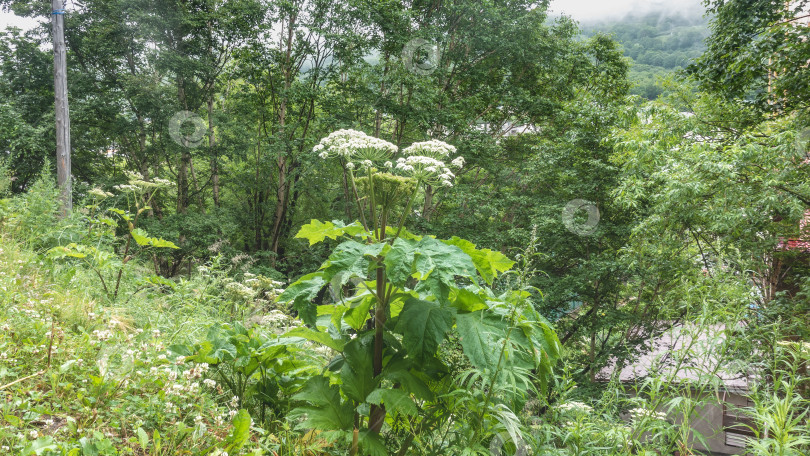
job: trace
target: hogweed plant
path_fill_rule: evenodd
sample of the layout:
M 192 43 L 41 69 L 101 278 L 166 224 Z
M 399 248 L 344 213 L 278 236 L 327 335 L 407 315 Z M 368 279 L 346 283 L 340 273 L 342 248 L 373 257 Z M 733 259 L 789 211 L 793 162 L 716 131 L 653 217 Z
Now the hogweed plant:
M 126 265 L 135 257 L 134 245 L 144 248 L 178 248 L 174 243 L 160 238 L 151 237 L 142 229 L 138 227 L 138 222 L 142 214 L 151 209 L 149 205 L 158 191 L 173 186 L 172 182 L 158 178 L 147 180 L 139 173 L 127 172 L 128 182 L 114 187 L 126 197 L 128 210 L 111 207 L 104 209 L 103 202 L 114 195 L 99 188 L 95 188 L 89 191 L 90 200 L 86 207 L 88 216 L 88 234 L 81 243 L 71 243 L 65 246 L 58 246 L 48 250 L 48 256 L 52 259 L 74 258 L 81 261 L 96 274 L 105 293 L 114 302 L 118 297 L 122 278 Z M 115 248 L 116 230 L 120 228 L 126 233 L 122 253 L 116 255 Z M 168 282 L 156 277 L 151 280 L 162 285 Z M 112 271 L 113 277 L 105 277 L 107 271 Z M 129 211 L 134 208 L 134 213 Z
M 547 321 L 538 316 L 531 305 L 517 305 L 529 298 L 528 292 L 511 290 L 497 295 L 491 287 L 497 277 L 509 271 L 515 263 L 498 251 L 477 248 L 473 243 L 456 237 L 446 240 L 414 235 L 404 225 L 420 192 L 427 186 L 452 187 L 455 176 L 451 169 L 464 167 L 464 158 L 455 156 L 456 148 L 439 140 L 417 142 L 399 152 L 395 145 L 355 130 L 339 130 L 324 138 L 313 150 L 323 159 L 339 159 L 343 165 L 361 217 L 353 223 L 310 221 L 295 237 L 307 239 L 311 246 L 328 238 L 341 241 L 318 270 L 300 278 L 283 292 L 278 301 L 291 304 L 305 325 L 284 334 L 290 340 L 309 340 L 330 348 L 336 353 L 322 374 L 312 378 L 293 399 L 306 403 L 289 414 L 293 419 L 300 418 L 298 428 L 319 430 L 324 438 L 349 445 L 349 454 L 407 454 L 412 443 L 431 430 L 431 425 L 419 419 L 438 402 L 436 389 L 440 382 L 454 381 L 438 350 L 451 333 L 455 334 L 467 359 L 487 381 L 468 383 L 486 391 L 487 401 L 494 401 L 499 379 L 516 377 L 491 375 L 496 372 L 523 372 L 544 389 L 559 354 L 559 341 Z M 396 428 L 414 430 L 397 444 Z M 330 295 L 331 301 L 318 306 L 314 301 Z M 507 405 L 499 403 L 490 406 L 502 410 Z

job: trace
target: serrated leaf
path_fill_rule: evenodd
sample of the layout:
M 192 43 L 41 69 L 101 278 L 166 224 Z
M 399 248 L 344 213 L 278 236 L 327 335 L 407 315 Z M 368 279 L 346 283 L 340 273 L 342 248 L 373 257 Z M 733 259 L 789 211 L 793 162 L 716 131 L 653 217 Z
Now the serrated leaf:
M 476 270 L 470 257 L 457 246 L 449 245 L 428 236 L 419 242 L 414 253 L 414 276 L 421 280 L 418 289 L 426 291 L 441 300 L 447 300 L 451 288 L 455 287 L 455 276 L 465 277 L 476 282 Z
M 411 416 L 416 415 L 418 411 L 416 406 L 408 393 L 400 389 L 376 389 L 367 396 L 367 402 L 378 405 L 383 404 L 389 412 L 395 412 L 402 415 Z
M 343 351 L 345 345 L 345 341 L 338 339 L 334 339 L 327 333 L 304 327 L 299 327 L 291 330 L 284 334 L 283 337 L 300 337 L 315 342 L 319 343 L 332 349 L 339 352 Z
M 346 283 L 352 278 L 359 277 L 365 280 L 368 276 L 371 265 L 370 257 L 376 257 L 388 245 L 384 243 L 368 244 L 363 244 L 350 240 L 340 244 L 330 256 L 325 268 L 324 269 L 324 280 L 331 281 L 336 276 L 340 280 L 333 281 L 333 285 L 340 287 Z
M 294 307 L 298 312 L 304 322 L 309 325 L 315 325 L 317 307 L 311 302 L 328 282 L 323 277 L 323 271 L 319 271 L 314 273 L 308 274 L 302 277 L 288 287 L 278 298 L 279 302 L 292 302 Z
M 389 456 L 388 450 L 379 434 L 369 430 L 360 431 L 358 442 L 363 454 L 367 454 L 371 456 Z
M 458 289 L 455 293 L 455 295 L 452 299 L 452 305 L 460 311 L 469 312 L 473 312 L 488 308 L 486 300 L 477 294 L 467 289 Z
M 368 343 L 364 343 L 364 339 L 356 338 L 346 345 L 343 355 L 346 360 L 341 369 L 341 379 L 343 386 L 342 390 L 346 396 L 359 403 L 365 402 L 367 395 L 372 392 L 379 382 L 373 378 L 373 369 L 371 347 Z
M 357 221 L 347 226 L 341 222 L 337 221 L 323 223 L 313 218 L 310 223 L 302 226 L 295 238 L 307 239 L 310 246 L 323 241 L 327 238 L 334 240 L 345 234 L 352 236 L 365 232 L 365 229 Z
M 250 436 L 251 418 L 247 410 L 241 409 L 236 413 L 232 422 L 233 429 L 226 441 L 225 451 L 229 453 L 234 453 L 241 448 L 246 443 Z
M 149 438 L 147 434 L 143 429 L 139 427 L 137 430 L 138 439 L 140 445 L 143 450 L 148 450 Z
M 466 240 L 454 236 L 450 240 L 442 241 L 449 245 L 453 245 L 458 247 L 471 258 L 476 269 L 486 282 L 491 285 L 498 274 L 508 271 L 514 266 L 515 262 L 511 260 L 502 253 L 488 249 L 477 249 L 474 244 Z
M 496 369 L 501 349 L 496 342 L 504 335 L 505 326 L 501 320 L 495 317 L 485 315 L 482 310 L 468 313 L 459 313 L 456 317 L 456 325 L 464 353 L 473 365 L 480 369 L 488 368 L 492 371 Z
M 136 228 L 130 232 L 132 239 L 136 241 L 139 246 L 145 246 L 149 245 L 149 238 L 146 232 L 139 228 Z
M 350 403 L 341 401 L 338 385 L 330 385 L 327 378 L 320 376 L 309 379 L 301 391 L 291 398 L 295 400 L 305 401 L 311 405 L 296 408 L 289 413 L 291 420 L 300 417 L 306 417 L 296 428 L 300 429 L 315 429 L 327 431 L 341 430 L 350 431 L 353 426 L 354 409 Z
M 396 331 L 403 335 L 402 343 L 408 350 L 410 355 L 418 360 L 434 354 L 445 335 L 452 327 L 453 323 L 454 309 L 442 306 L 438 303 L 411 298 L 405 302 L 397 324 Z
M 361 300 L 358 305 L 347 310 L 343 316 L 344 321 L 352 328 L 359 332 L 365 325 L 370 316 L 369 312 L 376 299 L 373 296 L 369 294 Z
M 400 287 L 404 287 L 413 272 L 414 254 L 418 241 L 399 238 L 394 241 L 391 249 L 387 253 L 384 260 L 384 264 L 386 268 L 386 274 L 390 282 Z

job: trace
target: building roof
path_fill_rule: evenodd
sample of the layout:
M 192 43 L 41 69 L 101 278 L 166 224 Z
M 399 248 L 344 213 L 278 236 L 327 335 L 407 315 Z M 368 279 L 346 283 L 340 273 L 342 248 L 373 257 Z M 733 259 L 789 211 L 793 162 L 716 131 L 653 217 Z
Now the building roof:
M 724 325 L 712 325 L 704 327 L 688 323 L 673 326 L 658 337 L 651 340 L 647 343 L 647 350 L 634 361 L 623 366 L 618 373 L 619 380 L 623 382 L 637 381 L 653 375 L 671 376 L 676 381 L 705 384 L 711 382 L 728 391 L 743 393 L 749 391 L 749 384 L 753 378 L 752 369 L 740 363 L 728 362 L 727 357 L 721 355 L 724 349 L 727 331 Z M 600 371 L 595 378 L 600 381 L 608 381 L 615 375 L 618 368 L 615 358 L 611 363 Z

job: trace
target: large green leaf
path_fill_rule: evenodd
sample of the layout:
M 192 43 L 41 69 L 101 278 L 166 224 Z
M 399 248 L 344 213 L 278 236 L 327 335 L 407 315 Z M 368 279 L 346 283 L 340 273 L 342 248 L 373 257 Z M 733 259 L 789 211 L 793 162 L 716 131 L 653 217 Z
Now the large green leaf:
M 287 337 L 300 337 L 315 342 L 319 343 L 339 352 L 343 351 L 345 342 L 341 339 L 333 339 L 328 333 L 304 327 L 298 327 L 289 331 L 282 336 Z
M 485 314 L 483 310 L 469 313 L 459 313 L 456 317 L 456 325 L 464 353 L 475 367 L 482 369 L 486 368 L 492 371 L 496 368 L 502 347 L 497 344 L 498 340 L 505 336 L 506 326 L 503 321 L 499 318 Z
M 488 308 L 485 298 L 470 290 L 465 288 L 456 290 L 451 297 L 451 304 L 460 311 L 472 312 Z
M 323 271 L 318 271 L 304 276 L 299 279 L 288 287 L 277 299 L 281 302 L 292 302 L 294 307 L 298 312 L 304 322 L 310 325 L 315 325 L 317 307 L 311 302 L 328 282 L 323 277 Z
M 150 237 L 145 231 L 139 228 L 136 228 L 130 232 L 132 237 L 136 242 L 139 246 L 149 246 L 159 248 L 167 248 L 180 249 L 175 244 L 169 241 L 159 238 Z
M 341 243 L 330 256 L 324 268 L 324 279 L 332 282 L 334 286 L 341 286 L 348 282 L 351 278 L 359 277 L 365 280 L 368 276 L 371 263 L 367 257 L 375 257 L 380 254 L 388 245 L 384 243 L 368 244 L 362 244 L 352 240 Z M 339 279 L 336 282 L 331 280 L 336 277 Z
M 384 404 L 387 411 L 409 416 L 415 415 L 418 411 L 416 406 L 408 393 L 400 389 L 376 389 L 367 396 L 367 402 L 379 405 Z
M 346 345 L 344 353 L 345 362 L 341 369 L 341 380 L 343 384 L 342 389 L 346 396 L 359 403 L 365 402 L 367 397 L 376 387 L 379 382 L 378 379 L 374 379 L 373 370 L 371 347 L 364 339 L 356 338 Z
M 418 360 L 434 354 L 445 335 L 453 326 L 454 308 L 442 306 L 438 303 L 411 298 L 406 301 L 398 319 L 396 330 L 403 335 L 402 343 L 412 357 Z
M 384 262 L 386 269 L 386 274 L 390 282 L 399 287 L 404 287 L 407 281 L 411 276 L 413 272 L 413 268 L 415 249 L 419 242 L 415 240 L 409 240 L 398 238 L 394 242 L 391 248 L 385 256 Z
M 363 454 L 367 454 L 371 456 L 389 456 L 389 453 L 382 438 L 376 433 L 370 430 L 364 430 L 359 433 L 359 444 Z
M 248 410 L 240 409 L 234 417 L 232 424 L 234 429 L 226 440 L 225 451 L 229 453 L 236 453 L 246 443 L 250 436 L 251 417 L 247 411 Z
M 353 236 L 363 233 L 365 230 L 361 224 L 355 222 L 349 225 L 345 225 L 339 221 L 328 222 L 324 223 L 312 218 L 311 223 L 302 226 L 294 238 L 300 238 L 307 239 L 310 246 L 323 241 L 327 238 L 335 239 L 345 234 Z
M 470 257 L 477 270 L 487 283 L 491 285 L 498 274 L 508 271 L 514 266 L 515 262 L 511 260 L 502 253 L 488 249 L 477 249 L 475 245 L 469 241 L 454 236 L 449 240 L 443 241 L 447 244 L 457 246 Z
M 457 275 L 476 281 L 476 270 L 469 256 L 458 247 L 446 244 L 433 238 L 426 237 L 419 242 L 414 253 L 414 264 L 413 268 L 415 275 L 420 281 L 418 289 L 425 291 L 442 300 L 446 300 L 449 295 L 450 289 L 455 287 L 455 279 Z
M 322 376 L 317 376 L 310 379 L 305 385 L 302 391 L 293 396 L 292 399 L 308 402 L 308 406 L 299 407 L 291 411 L 287 416 L 292 419 L 300 417 L 306 417 L 296 428 L 300 429 L 316 429 L 326 431 L 332 431 L 337 430 L 350 431 L 353 426 L 354 409 L 350 403 L 341 401 L 338 385 L 330 385 L 328 379 Z

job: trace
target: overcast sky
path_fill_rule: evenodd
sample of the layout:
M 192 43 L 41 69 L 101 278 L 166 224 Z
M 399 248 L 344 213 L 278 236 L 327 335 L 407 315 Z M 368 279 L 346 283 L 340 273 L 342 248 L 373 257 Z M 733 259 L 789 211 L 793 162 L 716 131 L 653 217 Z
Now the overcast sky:
M 693 10 L 700 7 L 701 0 L 552 0 L 550 10 L 553 15 L 565 14 L 571 16 L 576 20 L 584 22 L 621 17 L 629 13 L 643 13 L 653 11 L 667 10 L 675 12 Z M 35 19 L 17 17 L 11 13 L 0 12 L 0 30 L 4 29 L 9 26 L 15 26 L 25 29 L 31 28 L 37 24 Z
M 556 15 L 563 13 L 572 17 L 576 20 L 583 22 L 588 22 L 621 17 L 630 13 L 641 14 L 649 12 L 665 10 L 672 12 L 682 12 L 693 11 L 698 8 L 703 11 L 701 0 L 551 0 L 550 13 Z
M 10 26 L 15 26 L 25 30 L 36 26 L 37 22 L 35 19 L 28 18 L 24 18 L 16 16 L 13 13 L 0 11 L 0 30 L 3 30 Z

